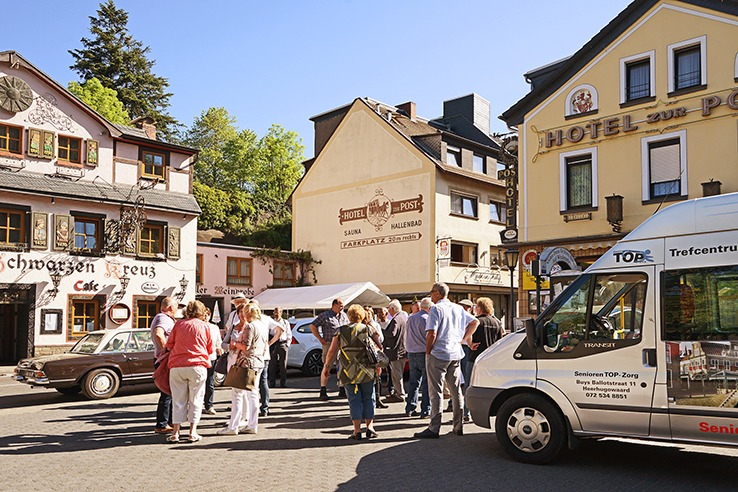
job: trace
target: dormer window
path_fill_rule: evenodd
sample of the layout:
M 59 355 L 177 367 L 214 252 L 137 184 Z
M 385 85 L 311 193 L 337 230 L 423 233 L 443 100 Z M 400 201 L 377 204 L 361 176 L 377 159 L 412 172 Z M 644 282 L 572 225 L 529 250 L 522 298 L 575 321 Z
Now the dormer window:
M 447 148 L 446 160 L 446 164 L 450 166 L 455 165 L 462 168 L 461 151 L 459 148 L 448 145 Z
M 141 149 L 141 177 L 145 178 L 154 179 L 165 180 L 166 176 L 165 171 L 167 165 L 168 157 L 166 153 L 147 149 Z

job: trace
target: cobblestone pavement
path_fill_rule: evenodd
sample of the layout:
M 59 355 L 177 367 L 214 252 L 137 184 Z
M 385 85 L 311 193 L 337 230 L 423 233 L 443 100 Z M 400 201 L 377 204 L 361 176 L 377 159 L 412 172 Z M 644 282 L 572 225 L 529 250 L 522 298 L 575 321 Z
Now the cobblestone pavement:
M 380 436 L 376 441 L 349 441 L 350 425 L 347 402 L 336 397 L 327 402 L 318 402 L 317 378 L 289 377 L 289 388 L 272 390 L 271 414 L 260 420 L 258 435 L 216 436 L 228 414 L 231 390 L 219 389 L 216 393 L 217 416 L 204 416 L 200 429 L 204 440 L 194 444 L 167 444 L 164 437 L 153 433 L 153 419 L 157 398 L 151 387 L 124 388 L 116 398 L 100 402 L 62 396 L 53 390 L 32 389 L 5 376 L 0 376 L 0 491 L 115 491 L 222 490 L 235 491 L 426 490 L 556 490 L 561 488 L 603 490 L 735 490 L 734 473 L 738 472 L 738 449 L 656 445 L 637 441 L 605 440 L 584 442 L 579 450 L 567 453 L 552 466 L 526 466 L 510 460 L 499 447 L 491 431 L 467 424 L 464 437 L 450 434 L 450 425 L 444 424 L 440 440 L 414 441 L 411 434 L 424 428 L 424 421 L 403 416 L 404 404 L 391 404 L 389 410 L 378 410 L 376 428 Z

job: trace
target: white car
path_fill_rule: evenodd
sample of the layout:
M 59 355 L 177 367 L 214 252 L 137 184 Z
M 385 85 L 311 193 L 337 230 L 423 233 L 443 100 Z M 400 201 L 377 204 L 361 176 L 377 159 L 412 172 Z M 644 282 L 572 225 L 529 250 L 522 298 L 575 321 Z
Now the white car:
M 288 318 L 292 328 L 292 342 L 289 348 L 287 363 L 287 367 L 297 368 L 301 369 L 304 374 L 308 376 L 318 376 L 322 370 L 323 365 L 322 360 L 322 347 L 320 343 L 311 332 L 310 324 L 316 317 L 294 319 L 296 318 Z

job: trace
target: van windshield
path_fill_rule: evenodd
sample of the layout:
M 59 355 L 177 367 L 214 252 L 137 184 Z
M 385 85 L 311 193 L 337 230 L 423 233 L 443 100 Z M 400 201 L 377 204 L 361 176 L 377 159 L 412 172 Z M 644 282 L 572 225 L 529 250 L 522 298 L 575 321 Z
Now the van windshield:
M 544 349 L 548 352 L 568 352 L 573 350 L 581 340 L 609 340 L 640 339 L 646 290 L 647 276 L 642 273 L 608 273 L 594 275 L 590 274 L 584 275 L 575 281 L 556 301 L 552 307 L 543 313 L 541 321 L 544 333 Z

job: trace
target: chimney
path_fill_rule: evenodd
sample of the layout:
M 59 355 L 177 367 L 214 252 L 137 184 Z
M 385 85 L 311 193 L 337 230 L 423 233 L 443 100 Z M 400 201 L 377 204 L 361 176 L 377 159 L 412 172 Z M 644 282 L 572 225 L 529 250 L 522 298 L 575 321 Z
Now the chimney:
M 398 111 L 404 112 L 410 119 L 412 121 L 416 121 L 416 102 L 411 101 L 404 103 L 397 106 Z
M 143 130 L 146 134 L 149 139 L 156 140 L 156 131 L 155 120 L 149 116 L 145 116 L 134 119 L 130 123 L 130 125 Z
M 448 119 L 457 116 L 463 116 L 477 128 L 482 131 L 485 135 L 489 135 L 490 129 L 490 103 L 482 97 L 473 93 L 456 99 L 444 101 L 443 108 L 444 106 L 443 118 Z

